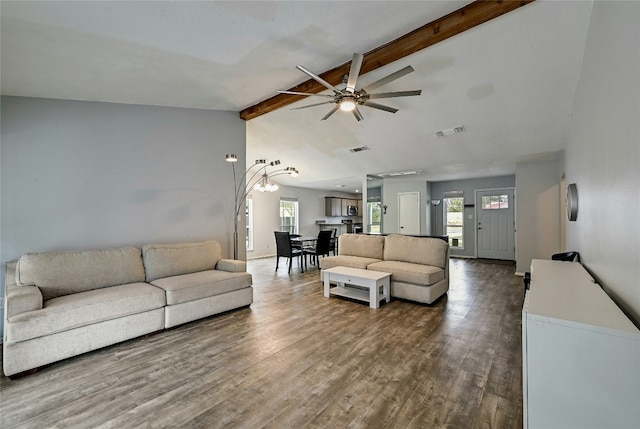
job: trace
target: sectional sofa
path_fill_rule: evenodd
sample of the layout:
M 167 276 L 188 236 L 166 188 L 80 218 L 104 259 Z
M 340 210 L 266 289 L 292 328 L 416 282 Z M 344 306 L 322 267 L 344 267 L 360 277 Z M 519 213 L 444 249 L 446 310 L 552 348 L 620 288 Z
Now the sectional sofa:
M 449 287 L 449 246 L 446 239 L 430 237 L 417 237 L 401 235 L 386 235 L 341 234 L 338 240 L 338 255 L 325 257 L 320 260 L 320 268 L 324 270 L 338 266 L 343 266 L 391 273 L 390 284 L 390 292 L 392 297 L 404 299 L 427 304 L 431 304 L 448 291 Z
M 132 247 L 92 251 L 33 253 L 23 255 L 18 261 L 7 263 L 3 348 L 3 372 L 8 376 L 20 374 L 50 363 L 136 337 L 176 326 L 193 320 L 249 305 L 253 302 L 252 275 L 246 272 L 245 261 L 223 259 L 220 245 L 215 240 L 195 243 L 145 245 L 142 249 Z

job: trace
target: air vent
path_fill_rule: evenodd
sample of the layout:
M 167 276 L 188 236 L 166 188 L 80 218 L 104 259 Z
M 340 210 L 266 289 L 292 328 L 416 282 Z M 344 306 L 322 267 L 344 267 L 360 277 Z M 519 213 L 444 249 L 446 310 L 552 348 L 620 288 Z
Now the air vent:
M 464 126 L 459 126 L 450 129 L 438 131 L 435 134 L 440 137 L 442 137 L 454 134 L 463 132 L 465 130 Z
M 366 146 L 360 146 L 362 147 L 358 147 L 350 149 L 348 150 L 353 153 L 369 150 L 371 150 Z
M 408 171 L 401 171 L 384 173 L 378 174 L 378 176 L 383 177 L 391 177 L 406 176 L 419 174 L 421 171 L 410 170 Z

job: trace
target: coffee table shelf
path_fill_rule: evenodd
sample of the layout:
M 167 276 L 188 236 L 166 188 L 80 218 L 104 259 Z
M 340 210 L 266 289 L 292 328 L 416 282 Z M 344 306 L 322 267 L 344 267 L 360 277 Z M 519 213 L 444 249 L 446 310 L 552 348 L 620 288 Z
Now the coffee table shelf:
M 370 294 L 368 290 L 359 289 L 354 287 L 344 286 L 330 287 L 330 294 L 333 295 L 349 298 L 366 302 L 369 302 L 370 298 Z M 383 293 L 378 293 L 378 301 L 386 299 L 386 295 Z

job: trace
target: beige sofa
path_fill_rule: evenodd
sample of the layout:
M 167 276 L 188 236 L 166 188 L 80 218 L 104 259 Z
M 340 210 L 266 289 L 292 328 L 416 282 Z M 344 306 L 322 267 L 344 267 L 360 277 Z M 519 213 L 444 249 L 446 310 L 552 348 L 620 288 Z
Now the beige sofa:
M 203 317 L 251 304 L 253 300 L 251 275 L 247 273 L 245 263 L 221 258 L 220 245 L 213 240 L 208 242 L 145 246 L 143 250 L 136 248 L 125 248 L 80 252 L 57 252 L 24 254 L 18 261 L 7 263 L 3 348 L 3 372 L 9 377 L 63 359 Z
M 351 234 L 343 234 L 339 236 L 338 255 L 321 258 L 320 265 L 322 270 L 338 266 L 342 266 L 386 272 L 391 274 L 390 285 L 391 296 L 427 304 L 432 303 L 447 292 L 449 287 L 449 246 L 447 242 L 439 238 L 396 235 L 379 236 L 375 235 Z

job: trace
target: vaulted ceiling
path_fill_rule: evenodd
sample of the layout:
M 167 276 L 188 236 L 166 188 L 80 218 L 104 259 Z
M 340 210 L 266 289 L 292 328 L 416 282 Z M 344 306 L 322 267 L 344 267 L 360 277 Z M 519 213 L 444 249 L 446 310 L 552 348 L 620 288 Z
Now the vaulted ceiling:
M 354 52 L 366 53 L 424 25 L 472 3 L 468 1 L 289 2 L 154 2 L 57 2 L 3 1 L 1 5 L 1 94 L 11 95 L 243 111 L 309 78 L 294 67 L 299 64 L 318 74 L 349 62 Z M 247 121 L 247 159 L 280 159 L 283 165 L 294 165 L 302 172 L 299 178 L 278 177 L 283 184 L 323 189 L 344 183 L 346 191 L 360 186 L 362 175 L 414 170 L 416 180 L 442 180 L 512 174 L 518 161 L 548 156 L 564 148 L 591 10 L 591 2 L 551 2 L 538 0 L 361 76 L 358 84 L 365 85 L 410 64 L 416 71 L 379 89 L 386 91 L 422 89 L 422 96 L 388 99 L 384 103 L 399 109 L 395 114 L 363 107 L 364 120 L 358 123 L 351 114 L 338 112 L 326 121 L 319 120 L 331 109 L 330 105 L 291 110 L 319 100 L 304 99 Z M 439 138 L 435 132 L 463 125 L 465 132 Z M 353 153 L 349 149 L 364 146 L 369 150 Z

